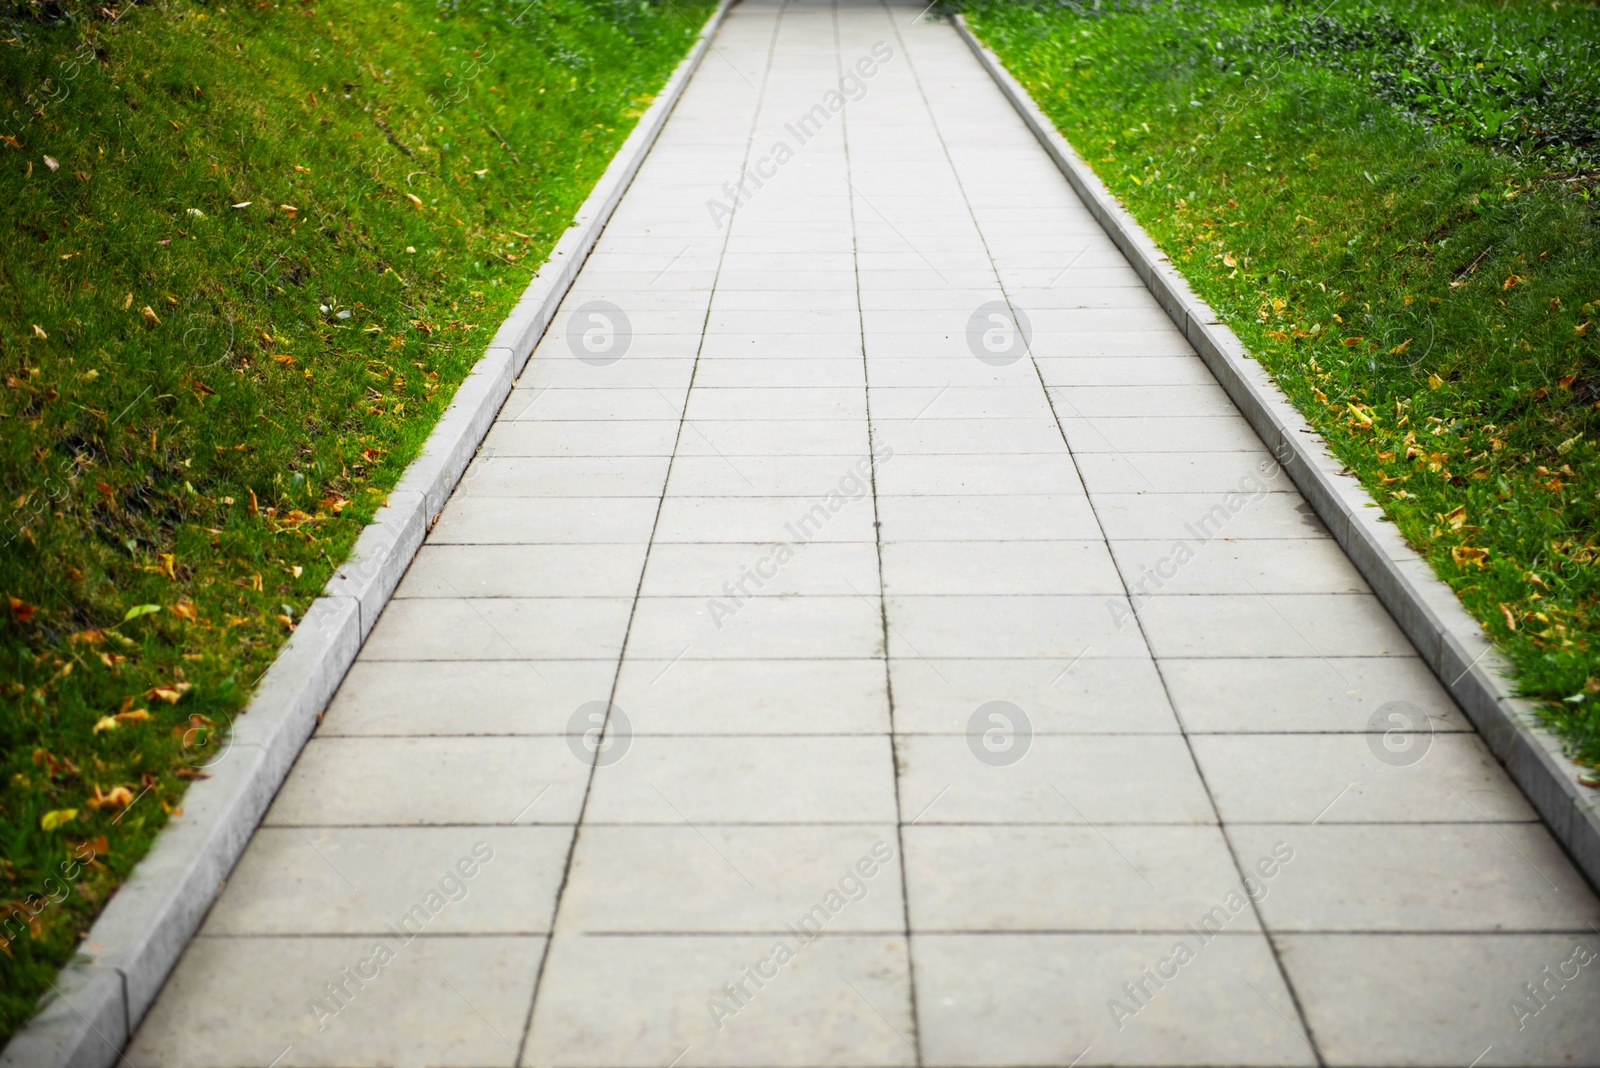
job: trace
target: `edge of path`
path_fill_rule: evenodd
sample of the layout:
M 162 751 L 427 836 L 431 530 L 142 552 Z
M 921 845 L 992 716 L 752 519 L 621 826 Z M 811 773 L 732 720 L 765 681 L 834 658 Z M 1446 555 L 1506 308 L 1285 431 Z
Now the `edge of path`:
M 1513 669 L 1428 564 L 1409 547 L 1359 481 L 1341 467 L 1293 404 L 1212 309 L 1193 293 L 1179 271 L 1107 189 L 995 55 L 970 30 L 960 13 L 951 18 L 958 32 L 1097 221 L 1113 241 L 1334 536 L 1384 606 L 1591 883 L 1600 886 L 1600 799 L 1578 783 L 1579 768 L 1564 756 L 1559 740 L 1539 725 L 1531 704 L 1515 696 L 1508 682 Z
M 257 691 L 235 724 L 224 752 L 205 768 L 209 776 L 190 785 L 183 806 L 98 917 L 34 1018 L 14 1036 L 0 1057 L 0 1068 L 107 1068 L 117 1062 L 218 894 L 447 500 L 473 457 L 539 340 L 664 126 L 735 0 L 723 0 L 623 144 L 432 430 L 419 456 L 411 463 L 261 680 Z

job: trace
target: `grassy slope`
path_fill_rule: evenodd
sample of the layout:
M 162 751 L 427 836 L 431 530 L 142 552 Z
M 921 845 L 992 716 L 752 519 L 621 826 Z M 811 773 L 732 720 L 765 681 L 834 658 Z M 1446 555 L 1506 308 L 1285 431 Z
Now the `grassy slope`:
M 1600 675 L 1597 522 L 1600 517 L 1600 231 L 1595 189 L 1600 173 L 1600 9 L 1592 6 L 1336 0 L 1318 17 L 1302 6 L 1220 0 L 1204 6 L 1110 9 L 979 2 L 968 16 L 1100 176 L 1265 366 L 1514 662 L 1524 692 L 1538 699 L 1581 760 L 1600 760 Z
M 711 9 L 709 0 L 657 4 L 587 0 L 207 4 L 168 0 L 118 10 L 0 5 L 0 281 L 0 842 L 0 921 L 0 1038 L 14 1033 L 109 893 L 144 851 L 287 634 L 422 442 L 439 412 Z

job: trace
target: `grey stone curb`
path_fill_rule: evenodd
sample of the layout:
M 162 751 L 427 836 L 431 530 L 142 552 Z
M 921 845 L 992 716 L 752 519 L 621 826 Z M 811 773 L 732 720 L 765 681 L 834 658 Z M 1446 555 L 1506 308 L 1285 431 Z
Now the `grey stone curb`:
M 1507 680 L 1512 668 L 1429 565 L 1409 547 L 1354 475 L 1342 474 L 1342 467 L 1263 368 L 1251 358 L 1238 338 L 1192 290 L 1167 257 L 1115 199 L 993 53 L 975 38 L 960 15 L 955 15 L 955 27 L 1099 223 L 1109 235 L 1318 514 L 1437 677 L 1475 725 L 1489 747 L 1593 884 L 1600 885 L 1600 796 L 1577 783 L 1579 768 L 1563 756 L 1559 740 L 1539 726 L 1529 703 L 1514 697 Z
M 442 415 L 426 443 L 274 661 L 229 736 L 226 749 L 205 767 L 210 777 L 192 783 L 177 814 L 95 922 L 72 963 L 63 969 L 37 1016 L 0 1052 L 0 1068 L 108 1068 L 116 1062 L 207 912 L 453 489 L 464 473 L 557 308 L 658 136 L 734 0 L 723 0 L 686 58 L 680 63 L 621 148 Z

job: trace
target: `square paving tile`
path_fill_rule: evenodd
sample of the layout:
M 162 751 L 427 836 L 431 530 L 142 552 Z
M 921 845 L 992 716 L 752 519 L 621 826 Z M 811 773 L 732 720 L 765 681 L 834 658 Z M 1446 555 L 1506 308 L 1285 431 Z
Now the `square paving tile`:
M 516 1049 L 545 941 L 539 937 L 421 937 L 406 941 L 392 937 L 197 938 L 189 945 L 159 999 L 129 1045 L 127 1063 L 168 1068 L 216 1068 L 220 1065 L 332 1068 L 379 1064 L 415 1068 L 438 1065 L 510 1066 L 516 1064 Z M 335 998 L 329 988 L 346 992 Z
M 1059 659 L 928 659 L 912 656 L 890 659 L 894 687 L 896 729 L 902 733 L 965 734 L 981 706 L 995 700 L 1007 700 L 1021 709 L 1034 733 L 1174 733 L 1179 730 L 1154 663 L 1147 659 L 1076 656 Z
M 1110 543 L 1122 577 L 1135 598 L 1158 595 L 1219 594 L 1253 590 L 1260 593 L 1367 593 L 1370 589 L 1338 544 L 1330 539 L 1289 538 L 1237 540 L 1115 540 Z
M 912 931 L 1188 931 L 1254 931 L 1259 927 L 1221 832 L 1215 827 L 1132 826 L 1099 827 L 933 826 L 919 824 L 905 829 L 906 864 Z
M 1191 732 L 1369 731 L 1373 717 L 1389 702 L 1403 702 L 1417 707 L 1437 732 L 1471 730 L 1470 725 L 1419 657 L 1353 657 L 1162 659 L 1162 672 L 1176 709 Z
M 632 604 L 631 597 L 582 597 L 454 598 L 394 599 L 387 605 L 368 638 L 362 654 L 366 660 L 528 660 L 589 658 L 614 659 L 620 654 Z
M 1297 1022 L 1295 1009 L 1264 936 L 1239 932 L 1202 939 L 1192 934 L 918 934 L 913 938 L 921 1044 L 927 1064 L 938 1066 L 1138 1065 L 1315 1065 L 1316 1059 Z
M 204 935 L 384 935 L 391 927 L 410 934 L 536 934 L 547 933 L 573 832 L 571 827 L 539 826 L 445 827 L 263 827 L 256 833 L 205 922 Z
M 564 421 L 530 420 L 525 418 L 498 420 L 484 440 L 478 456 L 511 457 L 602 456 L 607 457 L 672 456 L 679 432 L 679 421 L 670 401 L 663 395 L 659 400 L 659 408 L 650 412 L 651 419 L 630 421 L 604 420 Z
M 1104 542 L 1081 541 L 1066 542 L 1020 541 L 1016 542 L 886 542 L 882 547 L 884 587 L 891 594 L 1063 594 L 1100 594 L 1122 597 L 1124 587 Z
M 672 659 L 681 655 L 689 659 L 854 658 L 882 655 L 882 615 L 873 588 L 855 595 L 831 596 L 730 598 L 723 596 L 640 598 L 629 635 L 629 655 L 650 659 Z
M 1260 902 L 1265 923 L 1274 931 L 1446 931 L 1469 932 L 1582 930 L 1600 921 L 1600 905 L 1543 825 L 1522 823 L 1279 826 L 1227 825 L 1226 832 L 1241 857 L 1266 855 L 1275 841 L 1284 840 L 1294 851 Z
M 1306 502 L 1294 495 L 1271 492 L 1265 479 L 1257 479 L 1248 489 L 1216 493 L 1105 492 L 1090 488 L 1097 514 L 1110 539 L 1179 541 L 1196 550 L 1215 539 L 1328 538 L 1327 530 Z
M 634 736 L 623 757 L 597 769 L 585 817 L 588 823 L 657 823 L 696 826 L 719 823 L 882 823 L 896 820 L 893 770 L 889 741 L 886 737 L 680 737 Z
M 1260 439 L 1237 412 L 1231 410 L 1217 415 L 1151 417 L 1147 415 L 1123 418 L 1107 418 L 1098 413 L 1062 420 L 1062 428 L 1074 453 L 1108 452 L 1114 453 L 1161 452 L 1229 452 L 1249 450 L 1260 445 Z M 1057 390 L 1057 396 L 1070 392 Z M 1173 391 L 1182 387 L 1166 387 Z
M 1075 494 L 1046 495 L 878 497 L 877 506 L 883 541 L 911 541 L 1038 540 L 1047 541 L 1101 539 L 1100 529 L 1086 496 Z
M 898 1066 L 914 1064 L 907 951 L 903 937 L 825 934 L 807 941 L 790 936 L 558 936 L 552 944 L 523 1064 L 602 1068 L 659 1068 L 677 1059 L 678 1068 L 762 1065 L 774 1068 L 813 1068 L 818 1065 Z
M 888 734 L 889 707 L 884 666 L 880 659 L 784 660 L 642 660 L 629 657 L 622 666 L 614 701 L 627 712 L 636 733 L 649 734 Z
M 934 456 L 896 453 L 878 461 L 876 473 L 876 489 L 881 507 L 888 497 L 987 497 L 1036 494 L 1078 496 L 1083 492 L 1073 457 L 1064 451 L 1055 453 L 1018 453 L 999 456 L 980 452 Z M 989 500 L 982 507 L 1002 507 L 1006 502 Z
M 1411 644 L 1372 595 L 1231 594 L 1156 596 L 1138 604 L 1138 619 L 1157 658 L 1178 657 L 1310 657 L 1329 658 L 1415 655 Z
M 649 542 L 659 503 L 659 495 L 635 497 L 501 498 L 452 497 L 428 537 L 429 544 L 481 544 L 622 543 L 645 544 Z
M 640 592 L 644 596 L 694 596 L 741 600 L 754 596 L 815 595 L 853 595 L 853 591 L 876 591 L 879 579 L 878 548 L 869 542 L 832 542 L 798 543 L 788 540 L 744 543 L 669 543 L 652 545 Z
M 1600 1063 L 1600 1030 L 1593 1025 L 1600 1011 L 1600 982 L 1596 982 L 1595 937 L 1588 930 L 1577 934 L 1501 935 L 1281 935 L 1277 940 L 1283 961 L 1309 1019 L 1318 1046 L 1331 1065 L 1418 1066 L 1428 1065 L 1547 1066 Z
M 866 417 L 866 398 L 862 389 L 849 387 L 791 388 L 753 387 L 710 388 L 698 383 L 690 396 L 685 410 L 688 418 L 695 421 L 735 419 L 754 420 L 825 419 L 865 422 Z
M 616 663 L 606 660 L 566 661 L 441 661 L 389 662 L 358 659 L 346 676 L 318 729 L 319 737 L 368 736 L 511 734 L 551 735 L 563 733 L 575 708 L 610 694 Z
M 268 826 L 364 825 L 521 824 L 571 823 L 576 820 L 591 766 L 568 745 L 566 736 L 531 738 L 485 737 L 463 738 L 311 738 L 263 821 Z
M 799 456 L 680 455 L 673 460 L 667 491 L 670 496 L 805 496 L 822 500 L 832 494 L 848 502 L 863 504 L 870 510 L 870 482 L 863 475 L 869 465 L 864 451 L 858 454 Z
M 1216 820 L 1184 740 L 1177 735 L 1028 735 L 1026 726 L 1019 730 L 1014 705 L 999 703 L 976 709 L 963 735 L 906 735 L 898 742 L 905 819 L 923 823 L 1207 823 Z
M 666 481 L 669 457 L 663 456 L 599 456 L 525 457 L 480 455 L 473 462 L 455 490 L 460 497 L 557 497 L 580 496 L 622 497 L 659 495 Z
M 589 934 L 603 932 L 784 932 L 790 923 L 813 931 L 896 933 L 905 927 L 896 829 L 892 823 L 875 826 L 584 826 L 562 899 L 560 931 Z M 811 910 L 824 901 L 824 912 L 814 915 Z
M 1223 819 L 1233 823 L 1535 821 L 1536 814 L 1477 735 L 1464 733 L 1430 734 L 1423 723 L 1413 732 L 1407 719 L 1396 719 L 1391 734 L 1232 734 L 1192 736 L 1191 744 Z
M 424 545 L 408 569 L 394 596 L 401 598 L 536 597 L 631 597 L 637 589 L 645 555 L 645 545 L 635 544 L 492 545 Z
M 1090 491 L 1102 494 L 1148 493 L 1153 494 L 1208 494 L 1221 499 L 1234 492 L 1251 495 L 1261 492 L 1259 487 L 1264 484 L 1268 492 L 1298 494 L 1291 481 L 1264 448 L 1235 452 L 1187 453 L 1085 453 L 1074 456 L 1083 481 Z
M 711 543 L 720 542 L 757 543 L 786 542 L 802 545 L 817 541 L 874 543 L 872 502 L 843 497 L 832 509 L 826 496 L 797 495 L 770 496 L 700 497 L 669 496 L 660 502 L 660 518 L 656 528 L 655 543 Z
M 995 596 L 979 595 L 924 596 L 903 594 L 886 597 L 890 652 L 894 657 L 971 658 L 991 657 L 1069 659 L 1085 653 L 1106 657 L 1143 657 L 1149 653 L 1121 596 Z

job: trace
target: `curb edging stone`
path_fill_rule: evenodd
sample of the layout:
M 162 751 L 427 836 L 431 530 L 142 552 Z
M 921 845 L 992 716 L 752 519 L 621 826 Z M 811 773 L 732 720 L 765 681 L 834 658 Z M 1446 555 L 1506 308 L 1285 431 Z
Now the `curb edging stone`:
M 1266 371 L 1249 354 L 1238 338 L 1197 295 L 1150 237 L 1112 195 L 993 52 L 975 37 L 960 14 L 952 18 L 960 35 L 1099 224 L 1116 245 L 1319 516 L 1421 656 L 1588 879 L 1600 887 L 1600 797 L 1578 783 L 1579 767 L 1564 757 L 1559 739 L 1539 725 L 1531 703 L 1515 696 L 1508 682 L 1513 668 L 1428 563 L 1410 548 L 1358 480 L 1344 469 Z
M 205 767 L 209 777 L 192 783 L 172 820 L 93 924 L 74 959 L 61 970 L 38 1015 L 0 1052 L 0 1068 L 108 1068 L 115 1064 L 215 899 L 442 508 L 473 458 L 539 340 L 701 62 L 734 0 L 723 0 L 616 154 L 449 404 L 421 449 L 263 676 L 220 755 Z

